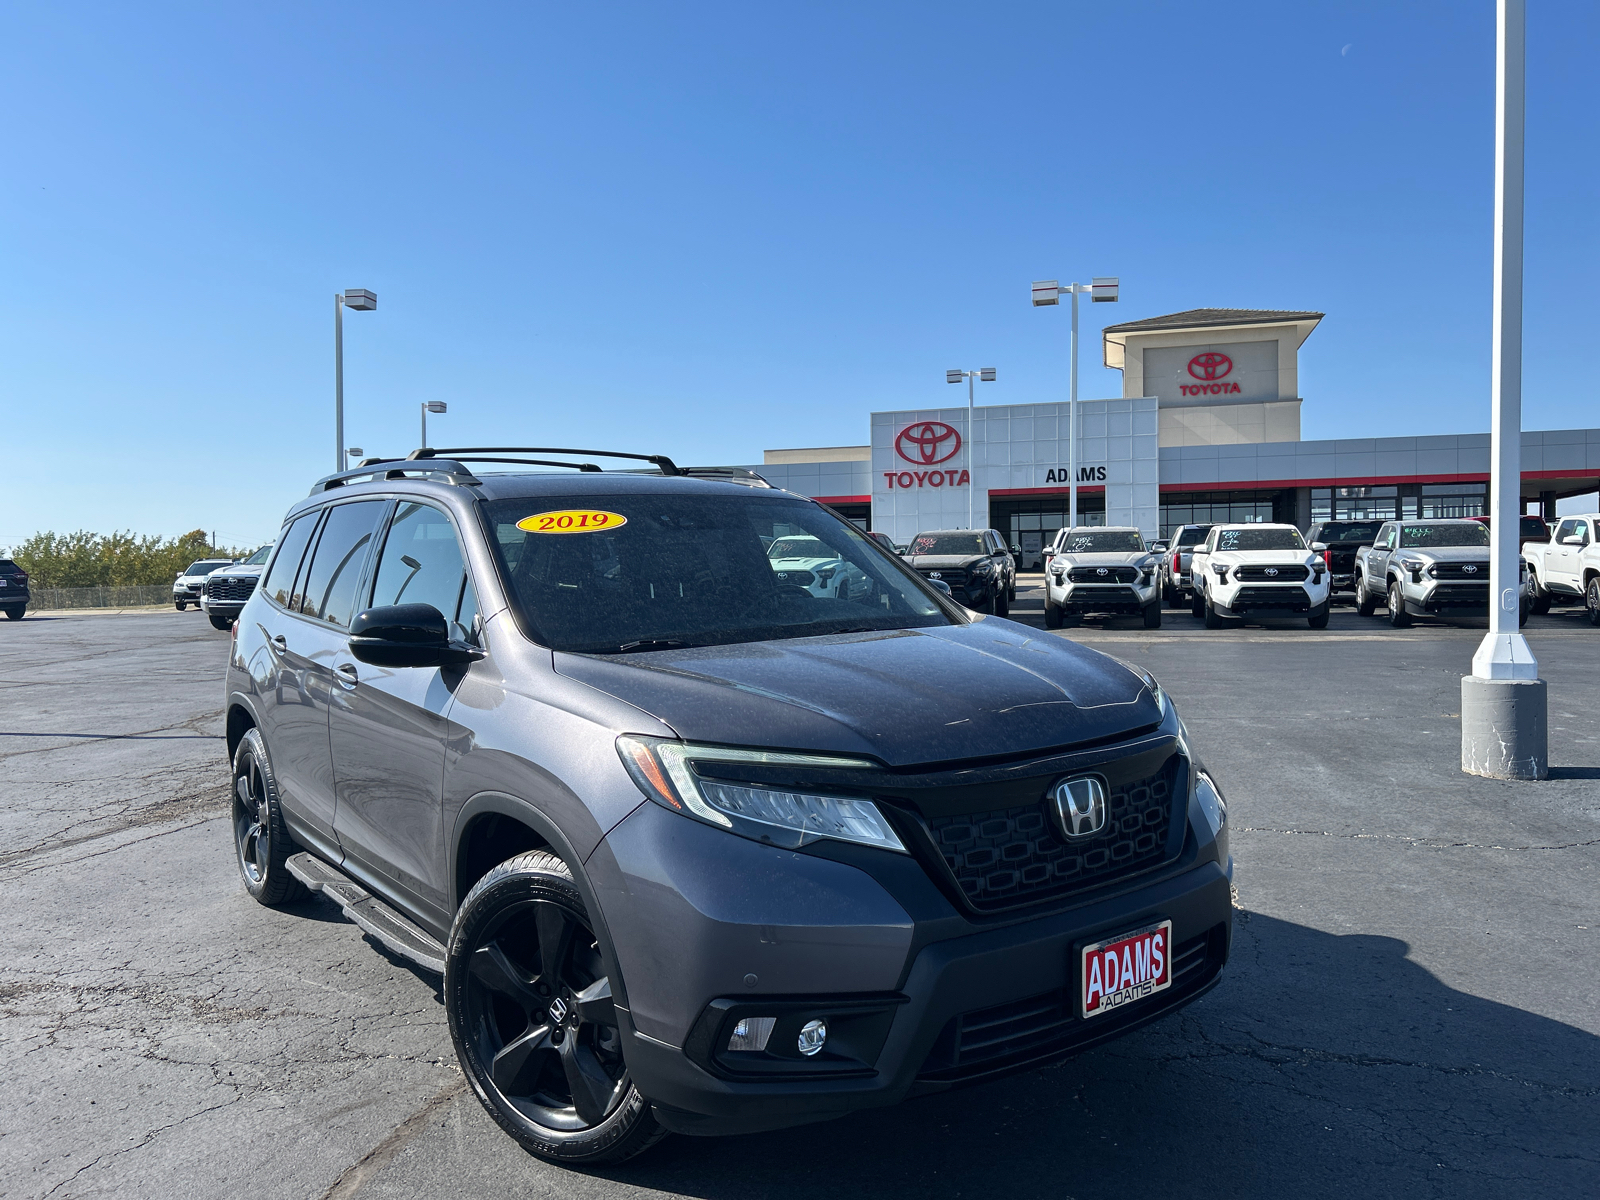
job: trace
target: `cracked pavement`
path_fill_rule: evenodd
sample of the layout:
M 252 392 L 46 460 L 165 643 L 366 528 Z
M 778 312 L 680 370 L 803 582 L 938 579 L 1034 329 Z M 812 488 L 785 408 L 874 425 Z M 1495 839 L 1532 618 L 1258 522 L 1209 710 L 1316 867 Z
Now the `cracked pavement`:
M 462 1087 L 433 977 L 385 954 L 324 899 L 273 912 L 247 899 L 233 865 L 221 744 L 220 677 L 228 641 L 191 614 L 30 619 L 0 632 L 0 891 L 12 916 L 0 938 L 0 1197 L 405 1197 L 466 1194 L 594 1197 L 1069 1196 L 1592 1196 L 1600 1152 L 1593 1115 L 1600 1110 L 1600 899 L 1600 634 L 1559 611 L 1525 630 L 1550 684 L 1552 781 L 1505 784 L 1459 773 L 1459 680 L 1482 631 L 1435 625 L 1396 632 L 1337 608 L 1329 630 L 1242 628 L 1211 632 L 1171 610 L 1164 630 L 1091 624 L 1066 635 L 1152 669 L 1171 693 L 1229 799 L 1239 901 L 1233 957 L 1221 986 L 1181 1014 L 1052 1069 L 793 1131 L 722 1140 L 670 1138 L 641 1161 L 589 1173 L 553 1169 L 521 1153 Z M 1013 611 L 1039 626 L 1036 589 Z

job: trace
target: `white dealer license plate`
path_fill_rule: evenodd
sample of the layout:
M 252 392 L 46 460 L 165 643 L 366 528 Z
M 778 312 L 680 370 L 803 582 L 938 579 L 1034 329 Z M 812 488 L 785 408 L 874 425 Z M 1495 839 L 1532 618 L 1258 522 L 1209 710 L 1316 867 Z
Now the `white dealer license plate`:
M 1080 1013 L 1086 1019 L 1112 1011 L 1165 990 L 1172 982 L 1171 951 L 1171 921 L 1163 921 L 1086 947 L 1081 950 Z

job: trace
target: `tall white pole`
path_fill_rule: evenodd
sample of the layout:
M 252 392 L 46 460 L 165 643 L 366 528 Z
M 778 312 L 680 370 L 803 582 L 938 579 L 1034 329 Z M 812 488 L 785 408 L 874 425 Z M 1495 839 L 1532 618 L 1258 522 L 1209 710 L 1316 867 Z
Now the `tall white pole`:
M 1079 285 L 1074 283 L 1070 285 L 1071 299 L 1071 317 L 1069 391 L 1069 528 L 1075 528 L 1078 524 L 1076 443 L 1078 430 L 1076 416 L 1076 406 L 1078 394 L 1078 305 Z
M 427 440 L 426 427 L 427 406 L 425 401 L 420 404 L 421 416 L 421 440 L 419 443 L 419 448 L 426 448 L 428 444 Z
M 1518 568 L 1520 519 L 1524 146 L 1525 54 L 1525 0 L 1498 0 L 1496 115 L 1495 210 L 1493 282 L 1492 411 L 1490 509 L 1491 583 L 1489 630 L 1473 657 L 1473 675 L 1485 679 L 1537 679 L 1537 662 L 1519 630 L 1520 581 Z
M 343 297 L 336 292 L 335 299 L 336 398 L 335 430 L 336 444 L 335 471 L 345 471 L 347 461 L 345 453 L 344 436 L 342 369 L 342 313 Z
M 967 431 L 967 454 L 969 482 L 969 529 L 975 528 L 974 521 L 975 491 L 976 486 L 973 454 L 974 404 L 974 372 L 966 372 L 969 388 L 969 397 Z

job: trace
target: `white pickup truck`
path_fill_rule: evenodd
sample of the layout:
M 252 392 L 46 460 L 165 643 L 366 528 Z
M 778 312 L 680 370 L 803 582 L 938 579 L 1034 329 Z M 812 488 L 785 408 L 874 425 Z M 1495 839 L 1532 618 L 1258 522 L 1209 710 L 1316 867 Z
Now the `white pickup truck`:
M 1321 542 L 1308 546 L 1297 527 L 1284 524 L 1215 525 L 1192 556 L 1193 614 L 1204 619 L 1207 628 L 1220 628 L 1225 618 L 1306 616 L 1310 629 L 1326 628 L 1329 618 L 1331 578 Z
M 1521 549 L 1529 568 L 1533 613 L 1542 615 L 1548 612 L 1553 603 L 1568 604 L 1584 603 L 1590 624 L 1600 625 L 1600 513 L 1564 517 L 1559 520 L 1548 542 L 1528 542 Z

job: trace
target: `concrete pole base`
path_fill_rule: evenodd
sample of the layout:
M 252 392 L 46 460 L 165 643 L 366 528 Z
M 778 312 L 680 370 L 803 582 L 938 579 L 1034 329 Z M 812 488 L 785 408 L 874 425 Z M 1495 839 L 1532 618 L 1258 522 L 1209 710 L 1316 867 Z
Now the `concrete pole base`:
M 1462 747 L 1461 763 L 1463 772 L 1498 779 L 1540 780 L 1548 777 L 1547 682 L 1537 679 L 1490 679 L 1468 676 L 1462 678 L 1461 695 Z

